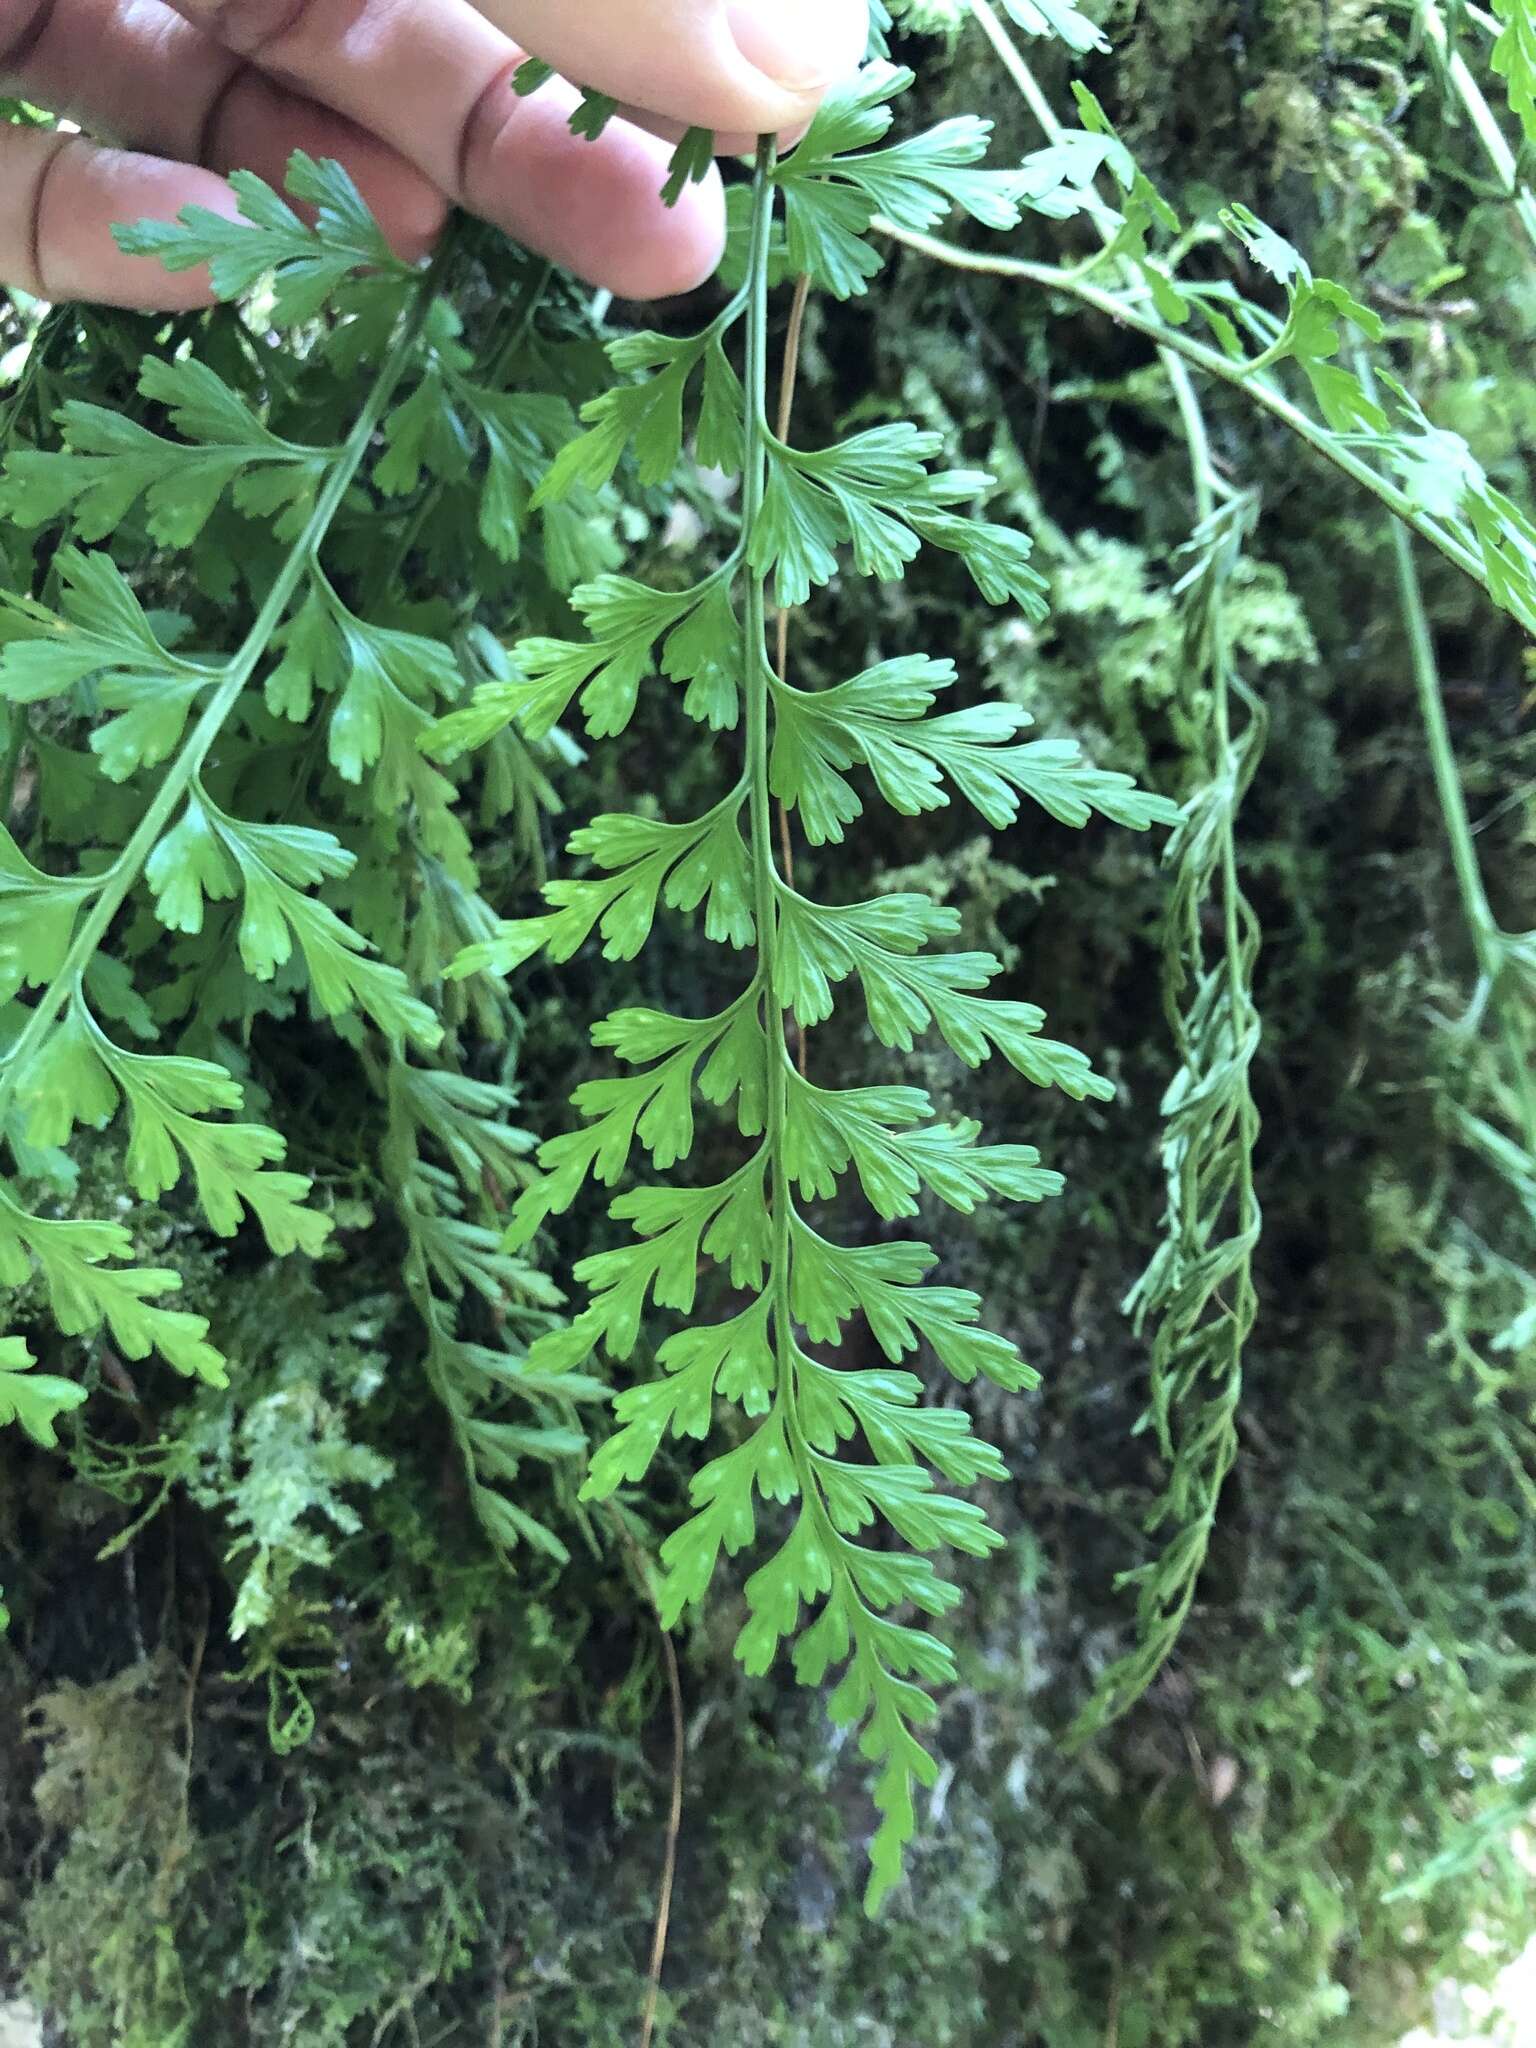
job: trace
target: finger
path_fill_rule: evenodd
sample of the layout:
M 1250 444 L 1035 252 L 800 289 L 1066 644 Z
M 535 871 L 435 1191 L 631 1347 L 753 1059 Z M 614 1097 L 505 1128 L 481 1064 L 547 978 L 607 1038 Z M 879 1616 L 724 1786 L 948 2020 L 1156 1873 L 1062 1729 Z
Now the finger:
M 568 269 L 627 298 L 660 297 L 691 289 L 713 271 L 724 243 L 724 195 L 713 176 L 688 189 L 673 210 L 661 204 L 670 151 L 629 123 L 614 121 L 595 144 L 571 133 L 568 119 L 578 100 L 573 90 L 559 81 L 526 101 L 509 89 L 524 52 L 465 0 L 260 0 L 174 0 L 179 8 L 290 85 L 330 105 L 389 142 L 453 198 Z
M 223 180 L 203 170 L 97 145 L 79 136 L 0 124 L 0 279 L 45 300 L 86 300 L 144 310 L 189 310 L 211 302 L 213 294 L 205 269 L 176 275 L 118 250 L 110 233 L 112 223 L 142 217 L 172 218 L 183 205 L 198 204 L 231 218 L 236 213 L 233 196 Z
M 646 0 L 581 0 L 479 0 L 486 13 L 514 38 L 569 78 L 669 119 L 736 137 L 791 130 L 808 120 L 825 88 L 855 70 L 868 43 L 868 0 Z
M 252 160 L 271 179 L 285 150 L 296 143 L 353 165 L 360 129 L 415 167 L 430 185 L 590 281 L 630 298 L 658 297 L 693 288 L 713 271 L 724 244 L 724 196 L 714 176 L 689 188 L 672 211 L 660 203 L 670 154 L 664 144 L 618 121 L 594 144 L 570 133 L 567 121 L 576 96 L 562 85 L 520 101 L 509 88 L 523 53 L 466 0 L 178 0 L 183 12 L 209 24 L 210 31 L 178 21 L 158 0 L 52 0 L 52 18 L 26 65 L 31 75 L 47 60 L 51 80 L 78 79 L 76 117 L 168 154 L 196 154 L 222 167 Z M 293 131 L 319 101 L 351 122 L 306 140 Z M 115 21 L 111 78 L 102 77 L 98 54 L 103 12 Z M 237 68 L 212 31 L 253 62 Z
M 281 87 L 155 0 L 29 0 L 35 23 L 8 62 L 0 54 L 0 86 L 11 81 L 31 98 L 104 140 L 222 171 L 246 167 L 279 187 L 294 148 L 342 159 L 397 252 L 414 261 L 431 246 L 446 219 L 446 200 L 430 180 L 387 145 L 337 114 Z M 7 14 L 7 0 L 0 0 L 0 21 Z

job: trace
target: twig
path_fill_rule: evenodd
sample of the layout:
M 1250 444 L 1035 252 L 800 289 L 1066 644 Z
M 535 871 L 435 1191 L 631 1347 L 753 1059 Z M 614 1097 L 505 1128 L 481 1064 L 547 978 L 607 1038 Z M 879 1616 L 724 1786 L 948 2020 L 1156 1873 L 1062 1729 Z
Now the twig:
M 146 1662 L 148 1654 L 143 1632 L 139 1606 L 135 1553 L 130 1544 L 123 1552 L 123 1572 L 130 1627 L 134 1643 L 137 1663 Z
M 1120 1945 L 1117 1938 L 1116 1951 L 1112 1960 L 1112 1971 L 1103 2048 L 1119 2048 L 1123 1974 L 1123 1963 Z
M 184 1853 L 190 1849 L 191 1839 L 190 1802 L 196 1739 L 195 1704 L 209 1636 L 209 1602 L 205 1591 L 201 1616 L 186 1679 L 183 1709 L 183 1781 L 180 1835 Z
M 438 1972 L 435 1967 L 421 1975 L 403 1990 L 381 2017 L 372 2036 L 371 2048 L 380 2048 L 388 2032 L 398 2020 L 405 2020 L 410 2027 L 415 2040 L 420 2043 L 420 2032 L 414 2017 L 414 2005 L 438 1980 Z
M 618 1508 L 608 1505 L 608 1515 L 627 1554 L 637 1586 L 656 1622 L 668 1687 L 672 1746 L 671 1789 L 662 1870 L 660 1880 L 638 2048 L 650 2048 L 654 2031 L 667 1946 L 683 1808 L 683 1779 L 686 1735 L 680 1674 L 674 1644 L 662 1618 L 652 1586 L 647 1561 Z
M 136 1384 L 123 1362 L 109 1345 L 103 1345 L 98 1354 L 102 1375 L 128 1402 L 136 1407 L 140 1405 L 140 1398 Z
M 209 1604 L 205 1591 L 198 1628 L 187 1672 L 182 1701 L 182 1780 L 177 1830 L 161 1861 L 154 1886 L 155 1910 L 162 1917 L 169 1913 L 176 1877 L 192 1850 L 191 1787 L 196 1745 L 196 1696 L 209 1635 Z M 134 1554 L 130 1548 L 125 1555 L 125 1568 L 131 1569 Z

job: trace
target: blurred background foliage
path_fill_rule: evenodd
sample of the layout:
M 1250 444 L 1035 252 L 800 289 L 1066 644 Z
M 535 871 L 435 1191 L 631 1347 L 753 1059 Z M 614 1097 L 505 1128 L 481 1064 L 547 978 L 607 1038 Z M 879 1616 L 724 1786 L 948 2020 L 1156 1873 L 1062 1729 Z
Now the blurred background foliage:
M 1132 1599 L 1114 1580 L 1150 1553 L 1144 1522 L 1166 1476 L 1141 1417 L 1147 1354 L 1120 1308 L 1159 1232 L 1158 1104 L 1174 1058 L 1156 981 L 1163 885 L 1154 848 L 1108 830 L 1073 835 L 1038 815 L 990 839 L 957 818 L 870 822 L 836 857 L 839 889 L 894 889 L 916 866 L 1122 1089 L 1116 1106 L 1081 1108 L 914 1054 L 910 1072 L 942 1102 L 1037 1144 L 1069 1177 L 1065 1201 L 941 1236 L 948 1279 L 975 1283 L 1047 1377 L 1042 1395 L 983 1415 L 1016 1475 L 988 1506 L 1011 1544 L 972 1578 L 938 1739 L 945 1763 L 907 1884 L 875 1925 L 858 1910 L 866 1796 L 812 1697 L 740 1674 L 730 1589 L 680 1647 L 686 1720 L 685 1818 L 658 2043 L 755 2048 L 1375 2048 L 1422 2021 L 1439 1980 L 1485 1981 L 1536 1932 L 1512 1846 L 1536 1779 L 1536 1462 L 1531 1441 L 1536 1207 L 1464 1142 L 1464 1111 L 1496 1085 L 1456 1026 L 1475 981 L 1420 729 L 1390 540 L 1378 512 L 1224 390 L 1207 407 L 1216 463 L 1263 504 L 1229 603 L 1239 667 L 1270 713 L 1269 747 L 1242 814 L 1243 875 L 1260 920 L 1261 1318 L 1248 1354 L 1238 1459 L 1183 1640 L 1146 1699 L 1075 1749 L 1063 1735 L 1129 1636 Z M 0 1566 L 14 1623 L 0 1650 L 0 1977 L 37 2004 L 56 2048 L 411 2048 L 433 2043 L 602 2048 L 636 2039 L 671 1775 L 664 1667 L 627 1555 L 531 1471 L 529 1508 L 567 1535 L 572 1561 L 490 1559 L 423 1375 L 366 1074 L 296 1015 L 255 1020 L 293 1081 L 283 1126 L 338 1218 L 335 1253 L 273 1265 L 245 1239 L 216 1249 L 180 1210 L 133 1206 L 135 1238 L 176 1262 L 240 1368 L 226 1393 L 55 1344 L 51 1363 L 93 1385 L 57 1456 L 0 1437 Z M 910 413 L 998 472 L 1054 584 L 1044 627 L 982 611 L 942 559 L 892 589 L 849 582 L 796 624 L 791 659 L 815 683 L 907 646 L 939 648 L 1099 759 L 1182 796 L 1200 732 L 1176 587 L 1195 513 L 1170 388 L 1144 344 L 1001 280 L 943 272 L 903 254 L 868 301 L 811 307 L 796 414 L 805 436 Z M 1243 200 L 1383 315 L 1399 372 L 1516 496 L 1536 438 L 1536 259 L 1405 7 L 1353 0 L 1091 0 L 1115 47 L 1084 74 L 1186 220 Z M 476 540 L 468 493 L 445 487 L 424 519 L 356 503 L 332 552 L 391 621 L 450 636 L 487 664 L 501 639 L 559 617 L 571 577 L 632 551 L 657 582 L 715 541 L 709 493 L 671 503 L 632 484 L 506 564 Z M 1518 633 L 1440 563 L 1422 564 L 1448 713 L 1496 910 L 1509 930 L 1534 926 L 1532 673 Z M 511 910 L 558 841 L 557 807 L 581 817 L 648 790 L 679 812 L 707 763 L 654 704 L 623 751 L 512 758 L 477 830 L 486 898 Z M 65 396 L 130 407 L 138 355 L 188 334 L 237 383 L 245 344 L 229 313 L 162 329 L 121 314 L 54 316 L 42 369 L 22 370 L 37 309 L 13 302 L 0 337 L 14 435 L 35 438 Z M 484 1039 L 486 1078 L 516 1080 L 521 1122 L 548 1131 L 590 1051 L 576 1020 L 636 994 L 633 972 L 590 959 L 526 973 Z M 461 272 L 464 328 L 510 383 L 583 398 L 604 375 L 588 306 L 557 281 L 530 322 L 503 315 L 544 280 L 485 237 Z M 896 29 L 928 113 L 988 112 L 1004 159 L 1039 141 L 957 0 L 910 0 Z M 256 532 L 231 513 L 194 555 L 141 562 L 188 611 L 218 606 Z M 317 345 L 294 387 L 314 439 L 347 422 L 355 366 Z M 99 1215 L 124 1205 L 111 1154 L 84 1154 L 66 1198 Z M 373 932 L 395 911 L 389 876 L 363 876 L 353 914 Z M 678 1459 L 647 1509 L 663 1531 L 685 1484 Z M 45 739 L 16 780 L 14 819 L 51 765 Z M 1087 245 L 1032 219 L 1024 254 Z M 869 1054 L 852 1033 L 820 1056 L 862 1076 Z M 676 939 L 669 997 L 687 1008 L 687 936 Z M 576 1216 L 558 1244 L 564 1265 L 599 1221 Z

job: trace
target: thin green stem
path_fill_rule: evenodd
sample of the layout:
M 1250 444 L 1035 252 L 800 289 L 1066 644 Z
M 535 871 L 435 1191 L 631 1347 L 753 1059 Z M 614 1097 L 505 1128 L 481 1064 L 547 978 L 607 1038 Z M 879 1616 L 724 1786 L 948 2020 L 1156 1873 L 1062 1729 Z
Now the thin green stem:
M 488 361 L 478 378 L 492 389 L 499 389 L 513 359 L 527 338 L 554 277 L 555 267 L 552 262 L 543 262 L 525 287 L 507 334 Z
M 1366 490 L 1485 591 L 1489 588 L 1479 555 L 1422 511 L 1406 493 L 1288 399 L 1272 384 L 1251 378 L 1244 365 L 1174 329 L 1119 294 L 1097 287 L 1085 278 L 1051 265 L 970 251 L 926 234 L 906 230 L 879 216 L 873 226 L 884 236 L 927 257 L 960 270 L 1012 278 L 1072 298 L 1221 382 L 1244 392 L 1252 403 L 1280 422 L 1335 468 Z
M 1536 1073 L 1532 1069 L 1528 1032 L 1504 995 L 1503 931 L 1492 907 L 1482 873 L 1473 825 L 1445 709 L 1437 656 L 1411 540 L 1399 522 L 1392 521 L 1391 534 L 1396 578 L 1414 682 L 1435 788 L 1463 912 L 1483 990 L 1492 1007 L 1504 1049 L 1509 1078 L 1516 1092 L 1525 1147 L 1536 1157 Z M 1354 351 L 1354 369 L 1368 395 L 1376 396 L 1374 373 L 1363 351 Z
M 1497 924 L 1484 885 L 1441 690 L 1439 670 L 1420 581 L 1408 538 L 1394 522 L 1392 533 L 1397 579 L 1417 695 L 1427 740 L 1432 771 L 1463 909 L 1481 973 L 1491 977 L 1497 970 Z
M 1163 360 L 1179 411 L 1189 453 L 1192 484 L 1198 521 L 1203 525 L 1216 511 L 1218 484 L 1204 415 L 1187 368 L 1179 358 L 1165 353 Z M 1241 924 L 1241 886 L 1237 868 L 1234 820 L 1229 814 L 1223 834 L 1222 859 L 1226 968 L 1234 1028 L 1249 1000 L 1244 978 Z M 1214 643 L 1209 652 L 1214 686 L 1214 722 L 1218 759 L 1228 761 L 1232 749 L 1230 686 L 1231 661 L 1224 615 L 1218 603 L 1211 624 Z M 1252 1158 L 1244 1151 L 1245 1199 L 1252 1186 Z
M 1053 145 L 1061 140 L 1066 131 L 1026 61 L 1003 26 L 989 0 L 970 0 L 970 11 L 1041 128 Z
M 1471 69 L 1460 52 L 1451 48 L 1446 25 L 1437 0 L 1417 0 L 1417 19 L 1449 85 L 1467 115 L 1502 190 L 1510 200 L 1532 245 L 1536 250 L 1536 195 L 1520 177 L 1518 160 Z
M 1439 668 L 1412 545 L 1406 533 L 1394 521 L 1392 535 L 1396 575 L 1415 684 L 1437 796 L 1463 910 L 1481 981 L 1502 1042 L 1507 1074 L 1518 1099 L 1525 1150 L 1536 1158 L 1536 1079 L 1528 1033 L 1504 991 L 1503 931 L 1489 901 L 1476 848 L 1475 837 L 1444 705 Z
M 1176 355 L 1165 359 L 1165 366 L 1178 410 L 1190 455 L 1191 477 L 1198 522 L 1202 523 L 1213 514 L 1216 502 L 1216 482 L 1206 422 L 1186 365 Z
M 48 351 L 54 339 L 71 317 L 71 309 L 67 307 L 55 308 L 40 321 L 34 333 L 27 357 L 0 430 L 0 452 L 2 452 L 33 390 L 41 379 Z
M 745 600 L 743 637 L 746 728 L 746 774 L 748 782 L 760 974 L 769 979 L 777 912 L 768 779 L 769 687 L 766 647 L 766 593 L 763 573 L 744 563 Z M 772 151 L 766 142 L 759 149 L 751 228 L 745 374 L 745 422 L 742 498 L 742 530 L 748 539 L 761 512 L 766 488 L 767 432 L 765 423 L 768 298 L 766 255 L 773 206 Z
M 797 1353 L 791 1294 L 793 1199 L 786 1163 L 788 1092 L 794 1078 L 776 961 L 780 891 L 789 884 L 778 872 L 774 849 L 774 806 L 769 777 L 772 693 L 775 679 L 767 642 L 767 598 L 764 575 L 748 559 L 752 534 L 763 507 L 769 447 L 781 446 L 768 424 L 768 267 L 775 196 L 772 174 L 777 154 L 773 138 L 762 139 L 755 168 L 748 282 L 741 554 L 746 576 L 743 637 L 750 831 L 758 946 L 758 992 L 765 1034 L 766 1093 L 763 1149 L 767 1157 L 773 1235 L 770 1266 L 777 1404 L 805 1503 L 831 1556 L 837 1546 L 798 1413 Z
M 768 1157 L 773 1225 L 772 1276 L 779 1398 L 793 1442 L 795 1438 L 794 1346 L 789 1297 L 791 1194 L 784 1160 L 790 1068 L 776 966 L 779 878 L 773 844 L 773 803 L 769 782 L 771 672 L 767 644 L 767 604 L 764 574 L 746 562 L 743 646 L 747 744 L 746 763 L 759 964 L 758 977 L 765 1032 L 767 1070 L 764 1147 Z M 755 170 L 748 279 L 742 515 L 744 555 L 763 506 L 771 432 L 768 426 L 768 260 L 775 195 L 772 174 L 777 152 L 772 137 L 760 142 Z
M 204 766 L 225 725 L 237 707 L 316 556 L 364 459 L 390 400 L 411 359 L 453 248 L 449 235 L 420 281 L 412 304 L 337 461 L 329 472 L 303 531 L 273 583 L 252 626 L 123 850 L 98 882 L 93 907 L 81 925 L 56 976 L 40 996 L 0 1069 L 0 1130 L 19 1077 L 41 1045 L 143 871 L 156 844 Z

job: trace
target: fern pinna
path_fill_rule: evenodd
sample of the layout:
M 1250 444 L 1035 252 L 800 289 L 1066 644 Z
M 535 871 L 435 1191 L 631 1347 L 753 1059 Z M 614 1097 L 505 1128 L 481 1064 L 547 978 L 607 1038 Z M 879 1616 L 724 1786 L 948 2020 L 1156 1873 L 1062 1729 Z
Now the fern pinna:
M 957 554 L 986 600 L 1044 614 L 1027 537 L 976 515 L 993 479 L 945 464 L 941 437 L 908 424 L 876 425 L 826 449 L 795 448 L 769 427 L 770 284 L 799 273 L 843 299 L 861 294 L 881 264 L 867 236 L 877 212 L 914 228 L 958 204 L 984 225 L 1008 227 L 1031 196 L 1018 174 L 980 169 L 988 125 L 968 117 L 880 149 L 911 74 L 876 65 L 832 100 L 784 161 L 764 142 L 751 187 L 744 288 L 701 333 L 686 339 L 633 334 L 610 348 L 616 370 L 641 373 L 587 407 L 588 431 L 560 454 L 537 497 L 604 482 L 628 450 L 652 484 L 679 468 L 688 428 L 698 461 L 740 476 L 740 539 L 725 563 L 694 588 L 676 593 L 605 575 L 574 595 L 587 640 L 531 639 L 513 651 L 513 675 L 440 724 L 431 747 L 451 759 L 517 720 L 531 737 L 547 732 L 575 701 L 592 736 L 621 734 L 649 677 L 682 687 L 682 712 L 718 735 L 729 786 L 706 813 L 688 822 L 601 815 L 569 842 L 583 870 L 545 885 L 545 908 L 464 953 L 459 972 L 514 972 L 537 953 L 568 961 L 595 932 L 611 959 L 632 960 L 648 944 L 659 908 L 701 913 L 706 937 L 746 956 L 738 994 L 710 1017 L 620 1008 L 592 1034 L 623 1069 L 577 1090 L 578 1129 L 548 1140 L 510 1228 L 523 1246 L 591 1180 L 620 1183 L 639 1147 L 660 1177 L 684 1165 L 694 1145 L 696 1104 L 732 1113 L 745 1147 L 736 1170 L 709 1186 L 671 1177 L 618 1193 L 610 1212 L 632 1235 L 577 1267 L 589 1300 L 569 1327 L 539 1340 L 529 1365 L 575 1371 L 598 1346 L 619 1362 L 634 1356 L 650 1308 L 681 1323 L 658 1347 L 661 1375 L 617 1395 L 618 1431 L 596 1453 L 585 1493 L 600 1500 L 643 1478 L 665 1437 L 709 1437 L 718 1400 L 742 1411 L 734 1442 L 693 1479 L 691 1516 L 664 1543 L 659 1604 L 668 1625 L 705 1596 L 719 1559 L 755 1544 L 762 1507 L 777 1544 L 748 1580 L 739 1658 L 759 1674 L 791 1638 L 797 1675 L 810 1685 L 841 1669 L 829 1708 L 878 1767 L 871 1905 L 892 1885 L 914 1825 L 913 1787 L 937 1769 L 918 1732 L 936 1710 L 925 1688 L 953 1676 L 950 1651 L 900 1613 L 943 1616 L 959 1597 L 929 1559 L 947 1547 L 982 1556 L 1001 1541 L 978 1506 L 937 1487 L 1008 1476 L 963 1409 L 923 1405 L 924 1382 L 903 1363 L 925 1346 L 954 1377 L 1025 1389 L 1036 1379 L 1011 1342 L 985 1327 L 975 1294 L 931 1281 L 939 1257 L 927 1243 L 813 1222 L 846 1179 L 884 1223 L 918 1215 L 923 1193 L 967 1214 L 986 1198 L 1039 1202 L 1061 1186 L 1029 1145 L 981 1143 L 976 1122 L 940 1120 L 924 1090 L 906 1085 L 822 1086 L 791 1059 L 786 1025 L 807 1033 L 860 996 L 873 1038 L 899 1053 L 931 1031 L 972 1068 L 996 1052 L 1033 1083 L 1103 1100 L 1114 1093 L 1081 1053 L 1043 1035 L 1040 1009 L 986 993 L 1001 967 L 990 954 L 942 950 L 959 917 L 916 893 L 834 906 L 802 894 L 774 852 L 774 805 L 782 802 L 812 847 L 839 843 L 872 789 L 906 817 L 964 798 L 1001 829 L 1030 801 L 1073 826 L 1097 812 L 1136 829 L 1175 817 L 1172 806 L 1085 762 L 1073 742 L 1019 740 L 1026 715 L 1000 702 L 936 711 L 957 678 L 949 661 L 899 653 L 825 691 L 805 693 L 776 674 L 765 643 L 768 607 L 800 607 L 851 558 L 858 574 L 895 579 L 924 543 Z M 861 1316 L 889 1365 L 840 1369 L 829 1355 Z M 703 1309 L 700 1273 L 720 1270 L 739 1305 Z M 745 330 L 740 380 L 727 345 Z

